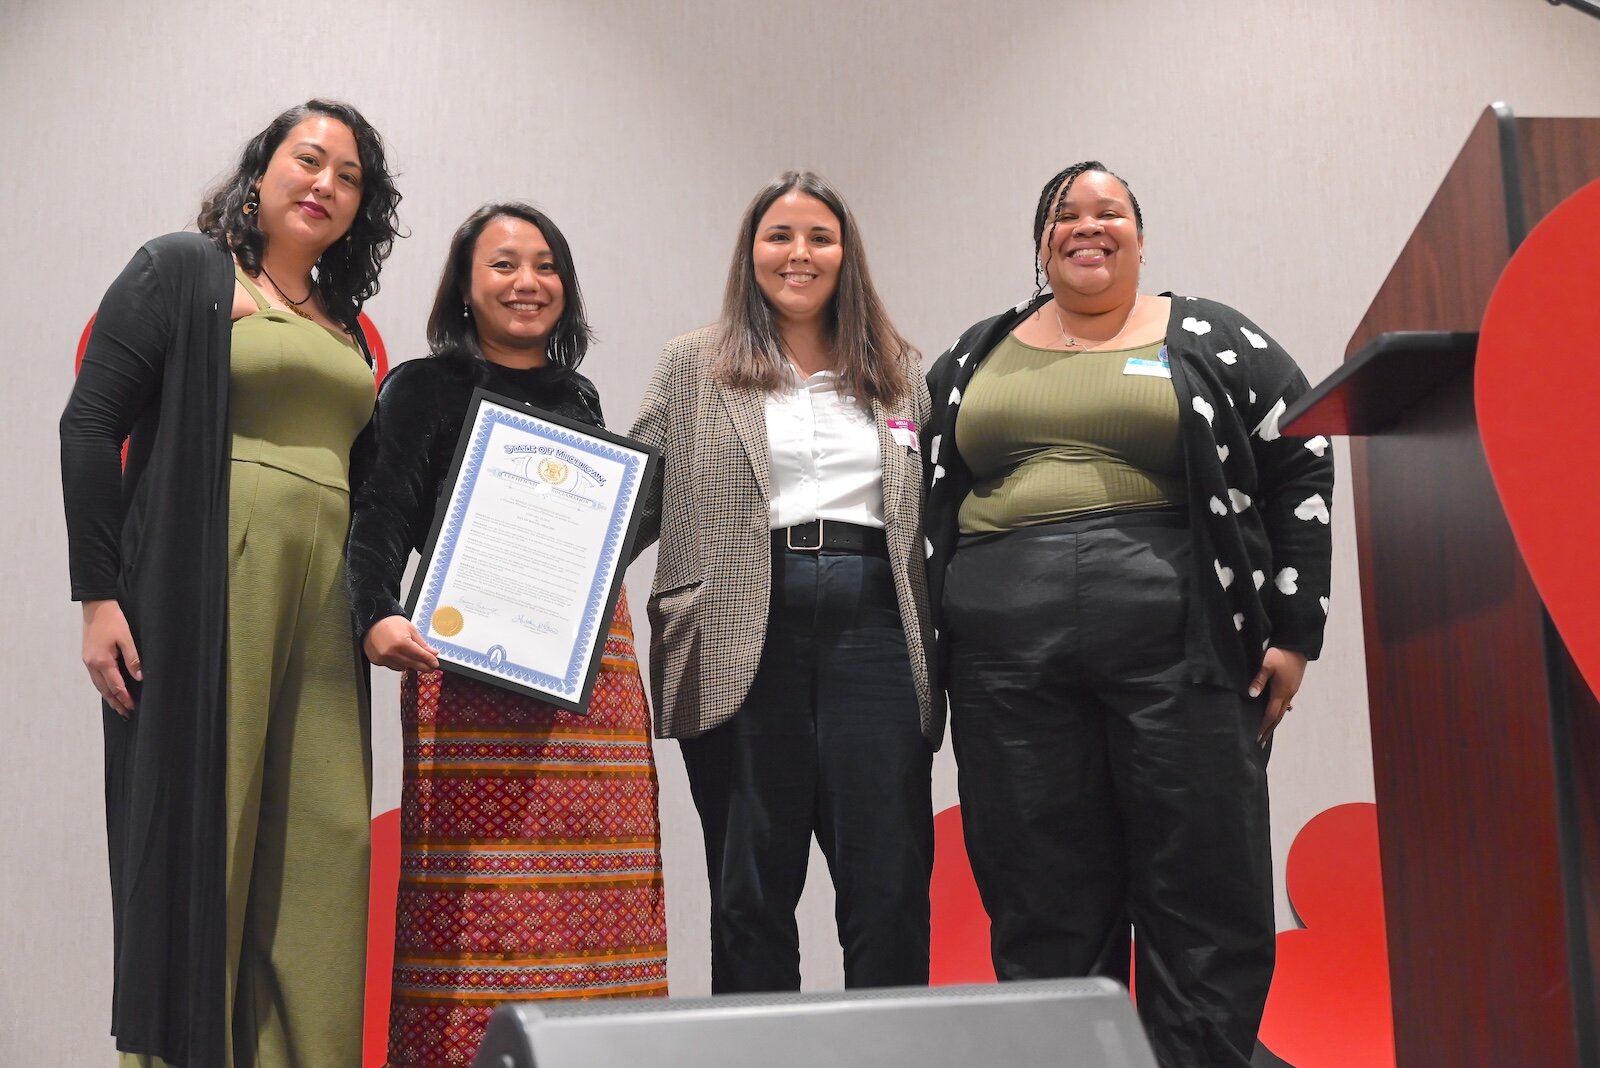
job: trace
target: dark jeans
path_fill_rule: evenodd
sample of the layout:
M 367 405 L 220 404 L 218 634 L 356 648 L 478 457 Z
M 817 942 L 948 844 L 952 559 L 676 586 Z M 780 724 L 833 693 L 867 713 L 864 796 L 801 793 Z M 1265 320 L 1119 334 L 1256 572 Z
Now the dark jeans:
M 1191 681 L 1184 640 L 1193 556 L 1186 519 L 1173 513 L 1127 513 L 962 539 L 948 571 L 944 604 L 953 736 L 967 847 L 991 925 L 994 963 L 1001 979 L 1127 974 L 1127 922 L 1134 926 L 1138 1007 L 1163 1066 L 1248 1065 L 1273 969 L 1275 938 L 1265 753 L 1255 741 L 1265 701 Z
M 798 934 L 794 912 L 803 887 L 813 832 L 829 865 L 836 893 L 836 914 L 847 987 L 926 984 L 929 970 L 929 883 L 932 869 L 931 748 L 921 734 L 918 704 L 889 564 L 882 556 L 846 554 L 774 551 L 771 605 L 760 666 L 744 703 L 732 720 L 701 736 L 680 741 L 692 792 L 704 832 L 711 897 L 713 993 L 797 990 L 800 986 Z

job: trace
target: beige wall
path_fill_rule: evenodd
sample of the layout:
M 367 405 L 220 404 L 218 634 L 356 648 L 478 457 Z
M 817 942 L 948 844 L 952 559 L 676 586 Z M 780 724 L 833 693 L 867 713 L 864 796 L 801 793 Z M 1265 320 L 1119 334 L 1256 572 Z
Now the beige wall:
M 1600 115 L 1600 23 L 1535 0 L 1213 0 L 1206 2 L 1031 0 L 760 3 L 495 0 L 287 5 L 0 0 L 0 322 L 4 337 L 0 573 L 9 609 L 0 729 L 0 1065 L 106 1065 L 110 951 L 97 713 L 77 658 L 77 611 L 69 605 L 54 433 L 78 334 L 105 286 L 142 239 L 186 224 L 204 187 L 278 108 L 318 93 L 351 99 L 386 133 L 399 169 L 411 239 L 400 243 L 370 310 L 396 359 L 415 355 L 447 236 L 465 212 L 487 198 L 528 197 L 548 209 L 570 236 L 601 340 L 585 369 L 600 384 L 613 425 L 627 426 L 662 341 L 713 316 L 738 212 L 767 176 L 797 164 L 827 173 L 853 202 L 890 310 L 931 359 L 964 325 L 1018 299 L 1030 285 L 1029 224 L 1036 189 L 1061 164 L 1097 155 L 1127 177 L 1141 196 L 1148 224 L 1147 288 L 1199 293 L 1236 304 L 1275 334 L 1316 381 L 1336 367 L 1349 334 L 1479 111 L 1500 98 L 1527 114 Z M 1278 860 L 1310 815 L 1372 794 L 1354 551 L 1347 481 L 1338 496 L 1336 583 L 1328 648 L 1279 738 L 1272 765 Z M 675 992 L 702 993 L 708 985 L 699 836 L 674 744 L 660 744 Z M 825 878 L 813 880 L 804 907 L 807 985 L 834 987 L 841 979 Z M 398 803 L 394 684 L 379 687 L 378 809 Z M 948 751 L 936 771 L 938 805 L 955 802 Z M 649 585 L 648 559 L 629 576 L 637 607 Z

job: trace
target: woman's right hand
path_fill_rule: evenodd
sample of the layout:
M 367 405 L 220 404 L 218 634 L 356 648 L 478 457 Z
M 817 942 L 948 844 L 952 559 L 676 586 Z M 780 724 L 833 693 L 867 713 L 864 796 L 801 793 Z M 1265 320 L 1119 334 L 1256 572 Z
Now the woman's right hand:
M 83 625 L 82 660 L 95 687 L 105 702 L 125 719 L 134 711 L 134 702 L 123 677 L 122 664 L 134 679 L 142 681 L 142 664 L 123 611 L 115 598 L 82 602 Z
M 373 664 L 397 670 L 433 670 L 438 668 L 437 651 L 424 642 L 420 633 L 408 619 L 401 615 L 393 615 L 380 620 L 369 629 L 362 643 L 365 654 Z

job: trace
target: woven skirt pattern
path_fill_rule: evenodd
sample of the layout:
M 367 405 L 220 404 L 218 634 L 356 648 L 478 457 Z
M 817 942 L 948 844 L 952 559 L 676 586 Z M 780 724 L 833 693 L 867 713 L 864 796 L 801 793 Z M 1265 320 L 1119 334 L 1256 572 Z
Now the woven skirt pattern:
M 442 671 L 405 673 L 401 701 L 405 746 L 395 964 L 390 1023 L 390 1064 L 397 1066 L 470 1065 L 494 1009 L 501 1001 L 666 995 L 666 933 L 655 771 L 650 745 L 649 714 L 634 649 L 625 594 L 613 619 L 588 715 L 578 715 L 472 679 Z

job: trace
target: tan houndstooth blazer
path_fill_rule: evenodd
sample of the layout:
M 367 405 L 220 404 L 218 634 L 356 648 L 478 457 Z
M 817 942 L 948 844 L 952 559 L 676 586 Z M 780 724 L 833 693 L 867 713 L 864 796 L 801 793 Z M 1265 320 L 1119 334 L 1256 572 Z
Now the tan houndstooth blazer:
M 745 698 L 758 667 L 768 612 L 771 574 L 769 515 L 770 456 L 762 391 L 727 387 L 713 379 L 709 368 L 716 356 L 716 328 L 708 327 L 669 342 L 647 389 L 630 435 L 662 450 L 662 474 L 646 498 L 637 552 L 659 538 L 658 561 L 647 612 L 651 625 L 650 670 L 658 733 L 662 738 L 699 735 L 731 719 Z M 920 428 L 931 407 L 922 374 L 912 373 L 912 392 L 890 410 L 873 402 L 881 453 L 887 544 L 920 707 L 923 733 L 936 747 L 943 738 L 943 702 L 930 679 L 929 658 L 933 643 L 921 518 L 923 486 L 920 451 L 894 442 L 888 431 L 887 419 L 913 419 Z

